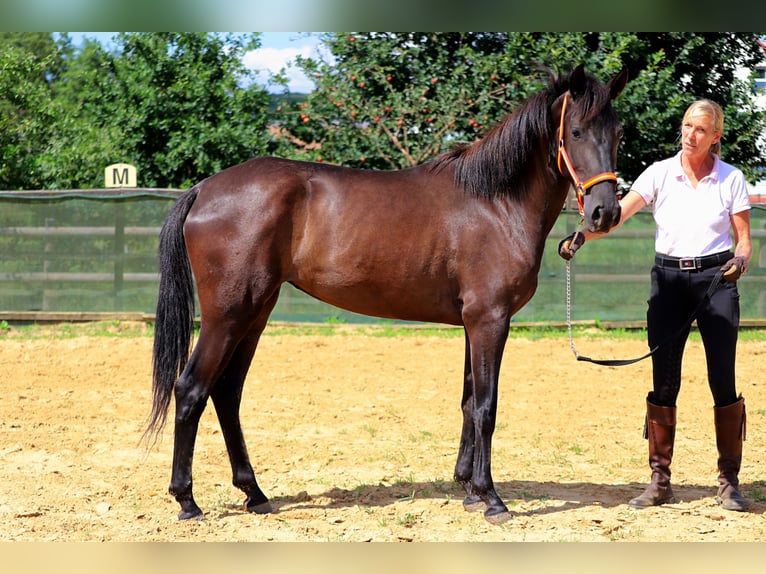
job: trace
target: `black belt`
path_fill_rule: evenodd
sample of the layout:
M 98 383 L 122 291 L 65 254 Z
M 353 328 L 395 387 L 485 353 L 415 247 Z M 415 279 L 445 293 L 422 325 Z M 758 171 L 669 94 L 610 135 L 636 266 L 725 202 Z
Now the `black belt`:
M 687 271 L 694 270 L 700 270 L 722 265 L 734 256 L 729 252 L 722 252 L 716 254 L 699 257 L 675 257 L 659 254 L 655 255 L 655 265 L 665 268 L 678 269 Z

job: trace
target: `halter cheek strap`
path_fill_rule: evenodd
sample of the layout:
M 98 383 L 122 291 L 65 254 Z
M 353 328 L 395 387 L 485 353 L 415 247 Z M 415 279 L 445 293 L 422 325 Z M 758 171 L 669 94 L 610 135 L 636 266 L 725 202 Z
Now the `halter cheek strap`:
M 604 172 L 596 175 L 588 179 L 584 182 L 581 182 L 575 170 L 564 143 L 564 125 L 569 93 L 564 95 L 561 113 L 559 132 L 559 143 L 557 159 L 558 168 L 561 174 L 565 176 L 569 175 L 572 179 L 577 195 L 578 207 L 580 215 L 584 215 L 584 197 L 588 192 L 590 188 L 599 183 L 606 181 L 610 181 L 617 182 L 617 175 L 613 172 Z M 563 170 L 562 163 L 562 159 L 568 171 L 568 173 Z

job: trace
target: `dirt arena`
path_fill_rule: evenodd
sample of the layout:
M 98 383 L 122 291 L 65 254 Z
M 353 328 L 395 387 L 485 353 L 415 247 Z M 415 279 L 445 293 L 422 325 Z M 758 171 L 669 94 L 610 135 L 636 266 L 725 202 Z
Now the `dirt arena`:
M 503 526 L 492 526 L 478 513 L 464 512 L 461 491 L 451 480 L 459 439 L 463 336 L 385 336 L 348 327 L 333 335 L 273 334 L 264 336 L 246 383 L 242 411 L 243 426 L 259 484 L 271 499 L 275 513 L 255 516 L 243 511 L 244 495 L 231 486 L 230 469 L 212 406 L 207 409 L 200 426 L 194 468 L 195 496 L 206 515 L 203 521 L 177 521 L 178 505 L 167 492 L 172 456 L 172 421 L 158 446 L 148 451 L 140 441 L 150 406 L 151 336 L 114 337 L 46 332 L 32 339 L 0 332 L 0 541 L 607 541 L 766 541 L 766 342 L 740 341 L 739 388 L 748 406 L 747 440 L 740 480 L 751 507 L 745 514 L 724 511 L 715 504 L 716 464 L 712 406 L 700 342 L 690 341 L 685 358 L 673 475 L 677 503 L 641 511 L 630 510 L 626 501 L 640 493 L 649 477 L 646 442 L 641 436 L 651 361 L 612 369 L 574 361 L 567 337 L 510 339 L 505 352 L 493 454 L 495 486 L 514 516 Z M 591 338 L 584 334 L 575 339 L 581 354 L 602 358 L 628 358 L 645 353 L 644 340 Z

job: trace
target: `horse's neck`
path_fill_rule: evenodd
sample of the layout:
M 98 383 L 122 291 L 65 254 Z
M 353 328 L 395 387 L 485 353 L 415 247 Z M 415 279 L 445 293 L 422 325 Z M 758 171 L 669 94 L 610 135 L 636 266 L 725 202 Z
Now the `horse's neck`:
M 560 214 L 564 206 L 570 186 L 569 182 L 559 177 L 553 176 L 546 169 L 546 175 L 537 179 L 530 188 L 530 193 L 524 204 L 524 216 L 527 221 L 537 221 L 542 242 L 547 237 Z

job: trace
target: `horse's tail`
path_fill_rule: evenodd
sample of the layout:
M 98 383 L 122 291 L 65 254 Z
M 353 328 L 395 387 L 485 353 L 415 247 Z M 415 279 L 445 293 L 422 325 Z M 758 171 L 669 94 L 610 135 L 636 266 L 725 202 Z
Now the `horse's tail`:
M 183 234 L 184 223 L 198 193 L 195 186 L 183 194 L 171 210 L 161 230 L 159 244 L 159 262 L 160 280 L 156 313 L 153 352 L 153 403 L 144 438 L 158 438 L 164 428 L 175 382 L 188 361 L 194 324 L 195 308 L 193 277 Z

